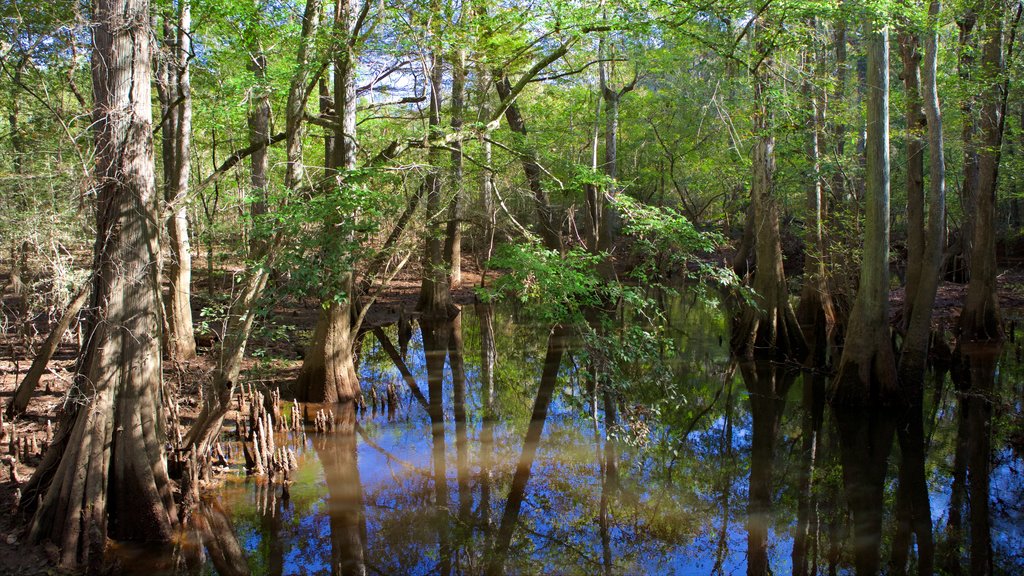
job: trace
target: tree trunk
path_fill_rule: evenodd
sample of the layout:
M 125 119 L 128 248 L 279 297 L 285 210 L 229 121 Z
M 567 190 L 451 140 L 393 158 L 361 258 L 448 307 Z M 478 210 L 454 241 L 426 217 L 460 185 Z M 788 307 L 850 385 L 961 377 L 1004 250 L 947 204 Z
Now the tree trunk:
M 816 89 L 811 78 L 818 63 L 809 63 L 805 72 L 808 76 L 804 83 L 803 90 L 809 113 L 810 130 L 807 142 L 807 154 L 811 165 L 807 188 L 808 232 L 805 239 L 804 260 L 804 280 L 796 315 L 810 351 L 808 360 L 814 365 L 823 365 L 826 359 L 830 331 L 835 322 L 835 315 L 828 283 L 825 261 L 826 248 L 823 233 L 823 222 L 825 211 L 823 178 L 821 172 L 821 154 L 825 117 L 826 99 L 823 92 Z M 810 28 L 816 31 L 818 23 L 812 18 Z M 814 57 L 820 62 L 824 58 Z
M 902 315 L 903 328 L 907 326 L 911 315 L 922 272 L 925 247 L 925 239 L 923 162 L 924 142 L 922 136 L 925 126 L 925 116 L 922 112 L 920 56 L 918 36 L 908 29 L 899 33 L 899 44 L 903 67 L 901 75 L 905 87 L 906 153 L 906 185 L 907 207 L 906 214 L 907 252 L 905 294 Z
M 613 280 L 615 275 L 614 264 L 610 255 L 613 245 L 615 228 L 617 224 L 618 214 L 612 202 L 617 192 L 619 111 L 621 97 L 635 88 L 635 81 L 625 85 L 617 91 L 611 86 L 613 73 L 612 62 L 601 61 L 599 65 L 600 87 L 604 103 L 605 125 L 605 156 L 603 166 L 605 175 L 610 179 L 610 183 L 605 191 L 595 185 L 590 196 L 592 218 L 594 222 L 594 251 L 607 255 L 598 263 L 598 272 L 605 280 Z M 604 61 L 603 50 L 599 50 L 599 59 Z M 601 47 L 605 44 L 602 40 Z
M 78 292 L 60 318 L 57 324 L 51 331 L 43 345 L 36 355 L 26 375 L 17 388 L 6 411 L 9 419 L 24 412 L 50 360 L 56 351 L 64 335 L 90 295 L 91 291 L 91 285 L 87 283 Z
M 258 39 L 256 53 L 250 54 L 251 62 L 249 66 L 254 76 L 254 84 L 247 119 L 250 145 L 254 146 L 271 138 L 270 123 L 271 116 L 270 89 L 266 77 L 266 57 Z M 253 228 L 250 239 L 250 253 L 258 253 L 261 243 L 265 241 L 260 230 L 261 219 L 268 211 L 268 190 L 269 150 L 265 147 L 259 147 L 250 155 L 251 173 L 250 181 L 251 193 L 250 215 L 253 220 Z
M 866 160 L 866 219 L 860 283 L 847 331 L 838 373 L 833 385 L 835 400 L 842 404 L 867 405 L 896 400 L 896 365 L 889 338 L 888 311 L 889 278 L 888 267 L 889 237 L 889 118 L 888 114 L 889 92 L 889 62 L 888 29 L 869 19 L 866 34 L 868 61 L 867 82 L 868 90 Z
M 319 317 L 310 348 L 305 357 L 296 384 L 297 396 L 301 401 L 320 403 L 344 402 L 355 398 L 360 391 L 355 362 L 354 348 L 357 331 L 353 326 L 356 279 L 351 269 L 332 276 L 334 288 L 342 294 L 342 301 L 333 300 L 324 308 Z M 333 87 L 335 110 L 340 120 L 334 129 L 333 142 L 326 174 L 334 186 L 344 187 L 346 175 L 356 167 L 356 102 L 355 75 L 357 66 L 351 29 L 355 19 L 353 0 L 336 0 L 334 24 L 338 45 L 335 50 Z M 325 242 L 329 245 L 341 239 L 331 238 L 335 222 L 327 222 L 324 230 Z M 337 254 L 331 266 L 344 266 L 345 254 Z
M 779 211 L 774 182 L 775 161 L 773 123 L 769 98 L 767 45 L 758 40 L 758 51 L 766 56 L 753 72 L 755 106 L 753 119 L 756 135 L 753 151 L 753 181 L 751 191 L 753 207 L 757 267 L 754 275 L 753 286 L 757 306 L 744 306 L 740 315 L 733 323 L 732 347 L 739 355 L 750 358 L 763 355 L 802 357 L 807 350 L 799 325 L 790 303 L 783 265 Z M 764 29 L 764 23 L 754 25 L 755 34 Z
M 536 202 L 540 236 L 545 247 L 550 250 L 561 251 L 563 247 L 561 239 L 560 228 L 556 221 L 553 208 L 543 187 L 542 177 L 543 171 L 539 163 L 536 149 L 527 143 L 527 131 L 526 124 L 517 104 L 514 100 L 505 108 L 505 117 L 511 130 L 519 135 L 525 148 L 521 155 L 521 160 L 527 182 Z M 495 88 L 501 100 L 506 102 L 512 94 L 512 85 L 506 74 L 501 73 L 496 76 Z
M 986 23 L 981 66 L 983 83 L 980 129 L 984 145 L 978 153 L 978 182 L 973 241 L 970 260 L 970 277 L 965 304 L 960 321 L 961 336 L 968 341 L 995 341 L 1003 338 L 996 282 L 997 270 L 995 239 L 995 205 L 1004 121 L 1006 85 L 1002 77 L 1005 67 L 1003 46 L 1004 12 L 1001 4 L 993 2 L 983 14 Z
M 296 60 L 296 71 L 291 80 L 286 107 L 286 157 L 285 188 L 293 191 L 301 185 L 304 174 L 303 154 L 304 116 L 306 103 L 309 96 L 307 87 L 311 74 L 309 67 L 310 60 L 316 47 L 316 38 L 321 16 L 321 0 L 306 0 L 302 22 L 301 39 Z
M 159 209 L 155 186 L 151 112 L 149 7 L 147 0 L 99 1 L 95 5 L 92 60 L 97 160 L 97 213 L 96 272 L 93 289 L 98 318 L 84 365 L 84 391 L 89 399 L 73 419 L 66 446 L 56 442 L 51 450 L 63 450 L 57 467 L 38 467 L 32 482 L 48 487 L 35 512 L 31 532 L 32 541 L 50 540 L 61 546 L 60 564 L 73 568 L 87 566 L 98 571 L 108 536 L 142 541 L 169 540 L 178 519 L 165 459 L 161 412 L 160 303 L 157 270 Z
M 979 158 L 975 138 L 978 126 L 977 114 L 975 108 L 978 97 L 972 85 L 972 75 L 975 65 L 977 46 L 974 31 L 977 21 L 977 15 L 972 8 L 968 8 L 962 17 L 956 21 L 959 29 L 958 48 L 958 73 L 967 93 L 960 105 L 962 118 L 963 180 L 960 192 L 960 200 L 963 216 L 959 240 L 959 259 L 954 258 L 951 272 L 954 280 L 965 281 L 969 278 L 971 253 L 974 239 L 975 216 L 979 179 Z
M 172 360 L 182 361 L 194 358 L 196 353 L 191 305 L 191 275 L 192 267 L 186 202 L 189 190 L 192 103 L 190 77 L 191 41 L 191 23 L 190 0 L 180 0 L 175 28 L 165 24 L 167 46 L 170 50 L 165 68 L 165 121 L 161 131 L 164 165 L 164 195 L 170 211 L 167 224 L 169 245 L 169 256 L 167 275 L 169 289 L 166 304 L 166 324 L 168 332 L 165 342 L 166 351 Z
M 906 290 L 905 302 L 913 301 L 913 306 L 905 309 L 907 328 L 899 361 L 899 374 L 902 385 L 916 397 L 923 391 L 923 386 L 931 327 L 932 311 L 940 278 L 945 239 L 945 177 L 944 142 L 942 118 L 937 89 L 937 24 L 941 6 L 940 0 L 931 0 L 929 10 L 929 26 L 925 40 L 925 57 L 923 71 L 924 88 L 923 103 L 927 121 L 929 156 L 928 224 L 924 239 L 925 243 L 916 291 Z
M 456 289 L 462 286 L 461 252 L 462 236 L 461 227 L 463 196 L 462 190 L 463 168 L 462 140 L 459 139 L 452 143 L 450 176 L 453 194 L 449 209 L 444 248 L 444 261 L 448 271 L 449 288 Z M 451 130 L 457 132 L 462 129 L 464 121 L 466 74 L 466 59 L 465 50 L 457 50 L 453 61 L 451 119 Z
M 453 313 L 449 287 L 449 278 L 443 251 L 442 222 L 439 218 L 441 214 L 441 203 L 442 181 L 440 171 L 442 152 L 440 148 L 432 147 L 428 153 L 429 172 L 426 176 L 426 209 L 428 221 L 424 246 L 423 266 L 420 296 L 418 307 L 424 317 L 434 320 L 443 320 L 449 318 Z M 440 130 L 443 72 L 443 63 L 440 55 L 435 52 L 430 55 L 430 99 L 429 130 L 433 138 Z

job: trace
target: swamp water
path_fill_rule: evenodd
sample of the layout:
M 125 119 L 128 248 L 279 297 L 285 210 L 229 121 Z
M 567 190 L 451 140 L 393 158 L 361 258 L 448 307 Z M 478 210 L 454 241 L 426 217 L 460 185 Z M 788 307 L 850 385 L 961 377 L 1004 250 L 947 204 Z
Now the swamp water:
M 393 383 L 400 397 L 396 413 L 337 409 L 338 431 L 326 434 L 279 434 L 277 444 L 294 446 L 300 461 L 286 500 L 278 487 L 239 474 L 205 500 L 192 533 L 163 565 L 175 565 L 174 573 L 225 574 L 814 574 L 917 570 L 931 563 L 936 573 L 1024 573 L 1024 462 L 1021 458 L 1023 377 L 1017 344 L 973 353 L 968 369 L 929 373 L 922 410 L 835 413 L 824 400 L 827 383 L 822 377 L 777 365 L 738 364 L 730 359 L 723 311 L 684 296 L 668 300 L 662 342 L 628 330 L 607 338 L 629 338 L 646 356 L 617 358 L 614 347 L 588 351 L 571 331 L 536 326 L 485 306 L 467 306 L 453 324 L 415 327 L 405 360 L 422 396 L 418 400 L 371 333 L 363 340 L 360 369 L 364 392 Z M 124 559 L 124 567 L 155 575 L 138 557 Z M 592 374 L 607 374 L 595 388 Z M 395 328 L 384 330 L 396 342 Z

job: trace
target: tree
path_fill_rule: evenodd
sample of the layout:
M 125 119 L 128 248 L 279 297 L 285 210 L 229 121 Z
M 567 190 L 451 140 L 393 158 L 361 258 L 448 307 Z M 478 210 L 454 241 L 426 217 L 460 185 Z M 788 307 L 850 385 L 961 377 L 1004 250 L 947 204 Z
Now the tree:
M 932 311 L 940 278 L 942 258 L 945 242 L 945 171 L 943 123 L 939 101 L 937 81 L 938 19 L 941 9 L 941 1 L 934 0 L 929 3 L 927 26 L 924 38 L 925 54 L 922 72 L 924 88 L 922 101 L 927 123 L 929 160 L 928 225 L 922 236 L 921 258 L 915 290 L 911 290 L 909 270 L 904 310 L 907 329 L 899 361 L 899 376 L 904 387 L 912 390 L 915 394 L 923 385 L 931 327 Z M 923 214 L 920 222 L 908 223 L 908 227 L 923 226 Z
M 191 274 L 192 270 L 187 207 L 191 161 L 192 99 L 190 74 L 191 48 L 191 0 L 178 0 L 164 20 L 164 51 L 160 65 L 160 78 L 157 84 L 163 122 L 161 126 L 164 195 L 169 215 L 167 225 L 170 254 L 167 269 L 169 291 L 166 303 L 166 333 L 165 346 L 170 358 L 177 361 L 193 359 L 196 354 L 191 305 Z
M 970 260 L 970 282 L 960 322 L 961 336 L 968 341 L 1001 340 L 1003 336 L 996 283 L 997 267 L 995 247 L 995 205 L 1008 85 L 1005 78 L 1004 31 L 1005 11 L 1001 2 L 988 2 L 982 16 L 985 26 L 981 65 L 983 88 L 981 98 L 982 105 L 980 125 L 983 146 L 978 152 L 978 179 L 974 226 Z
M 896 388 L 896 364 L 889 337 L 888 314 L 889 274 L 888 270 L 890 161 L 889 156 L 889 60 L 888 29 L 877 15 L 868 20 L 866 27 L 867 73 L 866 206 L 866 217 L 860 283 L 850 318 L 838 371 L 833 384 L 834 400 L 841 404 L 864 405 L 895 400 Z
M 754 35 L 755 51 L 751 72 L 753 80 L 754 96 L 753 126 L 755 134 L 753 153 L 751 192 L 752 217 L 745 225 L 754 229 L 757 266 L 752 284 L 755 305 L 745 305 L 733 324 L 732 347 L 741 356 L 767 355 L 800 357 L 806 350 L 804 339 L 797 319 L 790 303 L 783 265 L 778 199 L 774 174 L 776 166 L 772 102 L 770 98 L 769 72 L 771 43 L 770 29 L 765 23 L 763 14 L 757 14 L 750 33 Z
M 353 324 L 355 297 L 355 276 L 349 258 L 338 250 L 344 250 L 345 242 L 334 229 L 341 221 L 336 212 L 326 224 L 323 239 L 327 246 L 327 253 L 340 262 L 332 262 L 342 270 L 330 278 L 332 288 L 341 292 L 338 296 L 325 302 L 315 328 L 312 342 L 303 362 L 296 384 L 298 399 L 310 402 L 341 402 L 353 399 L 359 394 L 358 376 L 355 368 L 353 348 L 356 334 Z M 333 139 L 327 169 L 327 185 L 343 192 L 352 183 L 345 179 L 356 166 L 356 99 L 355 78 L 357 62 L 355 51 L 356 40 L 358 36 L 356 3 L 352 0 L 337 0 L 335 4 L 334 27 L 335 32 L 333 93 L 338 119 L 333 128 Z
M 822 91 L 813 84 L 816 68 L 825 58 L 811 50 L 805 70 L 806 78 L 802 88 L 810 122 L 810 129 L 807 136 L 807 154 L 810 165 L 807 187 L 808 233 L 804 250 L 804 280 L 796 315 L 807 343 L 811 350 L 809 361 L 816 365 L 824 364 L 830 330 L 835 323 L 835 314 L 827 276 L 823 224 L 826 208 L 821 161 L 827 100 Z M 817 33 L 817 20 L 812 17 L 807 28 L 813 33 Z
M 87 400 L 70 417 L 26 488 L 26 505 L 35 512 L 31 532 L 32 540 L 49 539 L 61 545 L 60 563 L 70 567 L 99 568 L 108 535 L 131 540 L 170 540 L 178 517 L 166 468 L 161 410 L 161 329 L 157 275 L 159 212 L 155 183 L 150 80 L 151 60 L 149 4 L 146 0 L 100 0 L 95 4 L 92 60 L 97 166 L 97 234 L 93 296 L 97 319 L 78 383 Z
M 451 279 L 447 267 L 445 256 L 443 230 L 447 229 L 442 220 L 441 196 L 443 189 L 441 162 L 444 153 L 440 147 L 432 146 L 428 152 L 427 161 L 429 165 L 424 184 L 426 195 L 426 208 L 428 220 L 424 245 L 423 264 L 420 298 L 418 306 L 424 316 L 432 319 L 444 320 L 453 314 L 450 290 Z M 435 46 L 426 59 L 428 63 L 429 112 L 428 117 L 428 130 L 432 139 L 440 136 L 443 80 L 443 58 Z

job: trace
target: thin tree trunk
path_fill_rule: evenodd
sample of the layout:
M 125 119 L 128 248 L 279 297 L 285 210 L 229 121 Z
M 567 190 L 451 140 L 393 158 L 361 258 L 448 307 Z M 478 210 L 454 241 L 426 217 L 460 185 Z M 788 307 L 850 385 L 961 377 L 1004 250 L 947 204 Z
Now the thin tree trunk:
M 461 266 L 462 242 L 461 224 L 463 200 L 462 183 L 464 168 L 461 138 L 452 143 L 450 176 L 453 195 L 449 209 L 444 248 L 444 259 L 448 272 L 449 288 L 456 289 L 462 287 L 462 270 Z M 457 132 L 462 129 L 464 121 L 466 74 L 466 59 L 465 50 L 457 50 L 453 59 L 451 111 L 451 130 Z
M 36 355 L 26 375 L 17 388 L 6 411 L 8 419 L 24 412 L 47 366 L 57 349 L 63 337 L 72 322 L 84 305 L 91 292 L 91 284 L 87 283 L 78 292 L 60 318 L 57 324 L 51 331 L 43 345 Z
M 557 224 L 552 206 L 544 189 L 542 179 L 543 171 L 539 163 L 537 150 L 527 143 L 528 134 L 525 121 L 516 102 L 513 99 L 505 109 L 505 117 L 510 129 L 519 135 L 525 148 L 521 156 L 521 160 L 528 185 L 533 195 L 536 204 L 540 235 L 545 247 L 550 250 L 562 251 L 560 228 Z M 496 75 L 495 87 L 500 99 L 504 102 L 511 97 L 513 88 L 510 81 L 504 73 Z
M 434 320 L 448 319 L 453 313 L 449 287 L 449 279 L 443 252 L 443 238 L 441 234 L 441 198 L 442 186 L 441 169 L 442 149 L 433 146 L 428 153 L 428 163 L 430 167 L 425 179 L 426 195 L 427 228 L 424 246 L 423 266 L 420 297 L 418 308 L 424 317 Z M 430 101 L 429 128 L 432 138 L 440 131 L 443 72 L 443 62 L 441 57 L 436 51 L 430 54 Z
M 963 178 L 960 194 L 960 200 L 963 216 L 959 239 L 960 264 L 954 257 L 952 274 L 955 280 L 968 279 L 970 272 L 970 262 L 974 238 L 975 216 L 979 181 L 979 161 L 977 145 L 975 139 L 978 127 L 977 113 L 975 109 L 978 97 L 971 85 L 976 58 L 977 46 L 974 30 L 977 22 L 977 15 L 973 8 L 967 8 L 963 16 L 956 21 L 959 29 L 958 48 L 958 73 L 962 83 L 967 87 L 967 93 L 960 105 L 962 118 Z
M 165 114 L 168 120 L 162 129 L 164 166 L 164 192 L 170 211 L 167 225 L 170 255 L 167 270 L 169 291 L 166 303 L 166 324 L 168 331 L 164 345 L 171 360 L 180 361 L 192 359 L 196 354 L 191 305 L 191 276 L 192 268 L 186 200 L 189 193 L 189 181 L 191 157 L 191 132 L 192 104 L 190 74 L 191 44 L 191 21 L 190 0 L 179 0 L 176 28 L 168 33 L 168 44 L 172 45 L 167 71 L 168 110 Z
M 266 73 L 267 62 L 260 41 L 256 39 L 257 45 L 256 53 L 250 55 L 251 59 L 249 67 L 253 73 L 254 79 L 247 118 L 250 145 L 255 146 L 270 139 L 270 123 L 271 117 L 270 88 L 267 84 Z M 268 190 L 269 150 L 262 146 L 255 149 L 250 158 L 251 172 L 250 183 L 252 199 L 250 206 L 250 215 L 253 220 L 253 228 L 250 239 L 250 253 L 259 252 L 260 244 L 265 241 L 260 230 L 261 219 L 268 211 Z
M 921 56 L 918 37 L 914 32 L 905 29 L 899 33 L 899 45 L 903 68 L 901 75 L 904 84 L 906 104 L 905 118 L 906 124 L 906 186 L 907 206 L 906 215 L 907 249 L 905 292 L 902 315 L 903 327 L 908 325 L 921 278 L 925 250 L 924 189 L 924 145 L 923 132 L 925 128 L 926 118 L 922 110 L 921 85 Z
M 116 538 L 166 541 L 172 537 L 177 515 L 165 459 L 161 412 L 160 300 L 156 269 L 159 231 L 158 200 L 155 187 L 150 78 L 151 36 L 148 1 L 142 0 L 98 0 L 95 6 L 92 61 L 98 180 L 96 264 L 93 298 L 97 306 L 97 324 L 86 357 L 83 386 L 89 400 L 71 421 L 67 444 L 55 443 L 51 450 L 62 451 L 58 466 L 38 468 L 32 480 L 36 487 L 48 486 L 32 518 L 31 540 L 49 539 L 61 546 L 60 564 L 72 568 L 100 569 L 108 534 Z
M 808 234 L 805 240 L 804 269 L 804 280 L 799 303 L 796 313 L 802 332 L 811 351 L 808 360 L 814 365 L 821 365 L 825 362 L 830 330 L 836 320 L 828 284 L 825 257 L 826 249 L 823 232 L 823 222 L 825 213 L 824 184 L 821 172 L 821 152 L 825 119 L 826 99 L 824 91 L 817 90 L 811 76 L 823 58 L 815 56 L 816 62 L 808 62 L 803 90 L 808 109 L 811 128 L 807 142 L 807 154 L 811 164 L 807 188 Z M 809 24 L 811 30 L 817 30 L 817 21 L 812 18 Z

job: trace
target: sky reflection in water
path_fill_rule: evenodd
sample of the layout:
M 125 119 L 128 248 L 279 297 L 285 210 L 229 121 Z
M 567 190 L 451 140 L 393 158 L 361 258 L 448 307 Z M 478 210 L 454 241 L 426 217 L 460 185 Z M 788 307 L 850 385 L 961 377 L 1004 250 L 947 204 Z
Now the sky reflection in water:
M 669 302 L 668 351 L 665 364 L 686 404 L 669 409 L 645 387 L 634 398 L 627 389 L 608 405 L 599 391 L 593 404 L 579 343 L 566 345 L 556 381 L 541 382 L 550 331 L 545 327 L 516 324 L 508 314 L 493 312 L 493 393 L 488 403 L 480 310 L 464 308 L 461 323 L 465 376 L 465 426 L 457 426 L 456 388 L 450 367 L 429 387 L 421 327 L 416 328 L 405 359 L 422 393 L 434 403 L 439 384 L 443 399 L 443 436 L 411 393 L 371 333 L 365 338 L 360 369 L 364 391 L 394 382 L 403 401 L 394 420 L 367 412 L 358 418 L 363 434 L 310 435 L 301 447 L 300 469 L 287 502 L 256 480 L 237 479 L 211 497 L 226 514 L 253 574 L 435 574 L 439 573 L 608 574 L 742 574 L 767 569 L 776 574 L 827 573 L 831 564 L 850 574 L 857 565 L 891 569 L 895 546 L 910 528 L 900 524 L 899 482 L 901 467 L 914 468 L 914 453 L 902 454 L 896 431 L 915 428 L 875 414 L 870 431 L 858 423 L 843 425 L 821 400 L 825 383 L 775 367 L 735 366 L 719 336 L 724 323 L 717 309 L 687 300 Z M 991 534 L 995 574 L 1024 571 L 1020 456 L 1007 442 L 1021 428 L 1020 407 L 997 398 L 1021 398 L 1020 368 L 1008 351 L 999 358 L 996 383 L 974 384 L 975 394 L 957 394 L 951 376 L 929 377 L 923 412 L 924 469 L 937 566 L 972 571 L 983 533 Z M 991 425 L 988 514 L 971 514 L 972 478 L 985 478 L 971 452 L 985 446 L 976 434 Z M 553 393 L 546 419 L 530 422 L 543 391 Z M 444 449 L 444 484 L 435 483 L 434 449 Z M 532 461 L 522 444 L 528 432 L 541 437 Z M 891 438 L 888 453 L 868 444 L 872 435 Z M 919 545 L 910 553 L 910 572 L 916 571 Z M 960 525 L 959 537 L 950 527 L 951 512 Z M 202 572 L 216 572 L 208 553 Z M 514 475 L 525 488 L 516 499 Z M 852 538 L 871 525 L 869 538 Z M 614 408 L 615 423 L 608 422 L 606 408 Z M 459 471 L 460 447 L 468 465 Z

